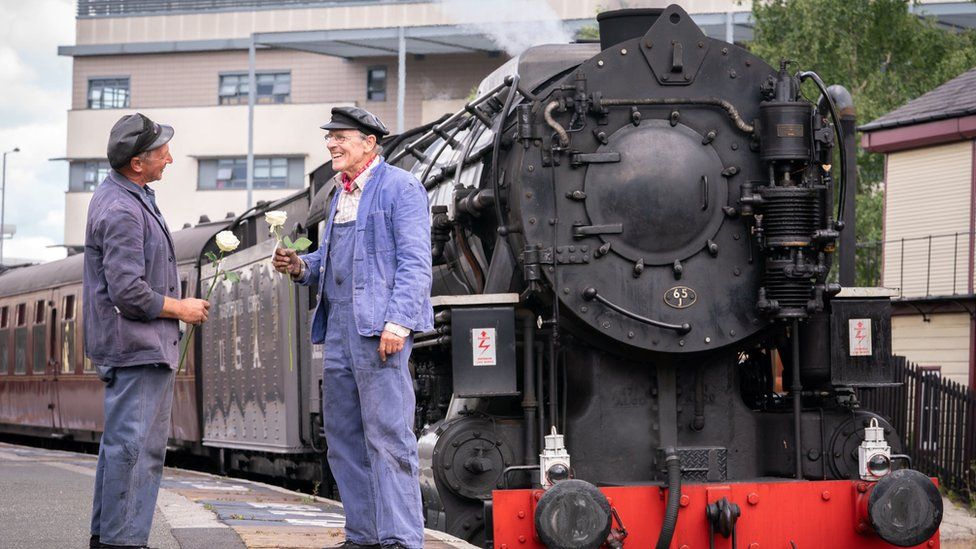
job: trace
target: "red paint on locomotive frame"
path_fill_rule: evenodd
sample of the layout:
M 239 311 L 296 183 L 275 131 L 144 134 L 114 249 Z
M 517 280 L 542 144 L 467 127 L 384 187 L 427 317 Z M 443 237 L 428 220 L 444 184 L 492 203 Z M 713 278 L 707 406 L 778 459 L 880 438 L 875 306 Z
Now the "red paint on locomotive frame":
M 858 490 L 859 481 L 784 481 L 777 482 L 712 484 L 687 484 L 682 487 L 682 500 L 676 530 L 670 547 L 674 549 L 705 549 L 709 547 L 709 529 L 705 514 L 706 505 L 725 497 L 740 507 L 741 515 L 736 524 L 737 547 L 755 549 L 791 549 L 791 540 L 797 549 L 879 549 L 896 547 L 882 540 L 868 528 L 866 533 L 858 533 L 866 493 Z M 654 486 L 600 488 L 619 514 L 627 533 L 624 548 L 647 549 L 655 546 L 664 516 L 667 490 Z M 542 490 L 502 490 L 493 492 L 494 549 L 545 549 L 534 532 L 535 507 Z M 919 549 L 938 549 L 940 545 L 938 531 L 931 539 L 915 547 Z M 716 534 L 715 549 L 731 549 L 731 540 Z

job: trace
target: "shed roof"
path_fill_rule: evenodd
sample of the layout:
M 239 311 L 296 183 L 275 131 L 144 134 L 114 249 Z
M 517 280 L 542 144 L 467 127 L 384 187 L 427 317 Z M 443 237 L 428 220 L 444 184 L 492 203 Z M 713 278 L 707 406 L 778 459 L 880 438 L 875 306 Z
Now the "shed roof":
M 860 126 L 859 130 L 867 132 L 972 115 L 976 113 L 976 66 L 966 72 L 896 109 L 867 124 Z

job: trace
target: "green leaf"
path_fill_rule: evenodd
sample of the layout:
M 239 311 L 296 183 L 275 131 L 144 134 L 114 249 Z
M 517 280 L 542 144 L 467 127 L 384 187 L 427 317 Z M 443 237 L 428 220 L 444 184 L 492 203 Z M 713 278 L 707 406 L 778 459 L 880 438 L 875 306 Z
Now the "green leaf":
M 233 271 L 225 271 L 224 273 L 225 279 L 231 282 L 238 282 L 240 281 L 240 277 L 238 273 Z
M 285 247 L 290 249 L 294 249 L 294 245 L 289 236 L 285 235 L 282 239 L 282 242 Z
M 215 253 L 211 251 L 207 251 L 205 255 L 212 263 L 216 263 L 217 261 L 217 257 Z
M 293 249 L 299 252 L 303 252 L 307 250 L 311 245 L 312 241 L 304 237 L 299 237 L 293 244 Z

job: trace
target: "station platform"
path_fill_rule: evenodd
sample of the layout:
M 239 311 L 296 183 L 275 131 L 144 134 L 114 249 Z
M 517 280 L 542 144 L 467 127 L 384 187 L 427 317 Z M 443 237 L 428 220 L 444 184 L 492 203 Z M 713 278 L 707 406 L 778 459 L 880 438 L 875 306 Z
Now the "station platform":
M 166 467 L 149 542 L 150 547 L 165 549 L 321 548 L 342 543 L 344 517 L 341 503 L 255 482 Z M 0 547 L 7 549 L 87 548 L 96 457 L 92 455 L 20 446 L 0 442 Z M 438 531 L 427 530 L 425 544 L 426 549 L 476 549 L 473 545 Z

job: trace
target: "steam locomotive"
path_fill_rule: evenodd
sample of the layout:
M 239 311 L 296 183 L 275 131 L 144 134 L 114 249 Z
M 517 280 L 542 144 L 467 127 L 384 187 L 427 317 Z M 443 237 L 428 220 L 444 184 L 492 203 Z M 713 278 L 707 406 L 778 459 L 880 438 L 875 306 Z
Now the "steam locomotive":
M 854 206 L 845 202 L 853 183 L 853 107 L 849 94 L 808 71 L 793 72 L 785 61 L 775 68 L 733 44 L 708 38 L 680 7 L 601 13 L 601 43 L 532 47 L 485 79 L 476 98 L 457 113 L 384 142 L 388 161 L 416 174 L 430 196 L 435 330 L 416 335 L 413 356 L 422 488 L 427 524 L 486 547 L 596 548 L 601 547 L 937 547 L 942 501 L 932 481 L 912 468 L 889 421 L 859 405 L 858 393 L 891 383 L 889 298 L 881 289 L 843 288 L 829 281 L 836 248 Z M 205 222 L 174 234 L 184 295 L 200 295 L 218 273 L 206 259 L 218 230 L 233 230 L 243 243 L 220 267 L 241 273 L 240 282 L 217 282 L 210 321 L 199 331 L 185 371 L 177 375 L 171 450 L 212 458 L 222 469 L 317 481 L 329 493 L 320 403 L 322 349 L 307 342 L 314 289 L 295 287 L 269 267 L 272 248 L 262 211 L 287 210 L 290 234 L 318 241 L 332 187 L 328 165 L 318 168 L 307 191 L 218 222 Z M 0 431 L 96 442 L 101 429 L 100 384 L 81 353 L 80 256 L 0 275 Z M 800 85 L 809 80 L 822 94 L 815 104 L 804 98 Z

